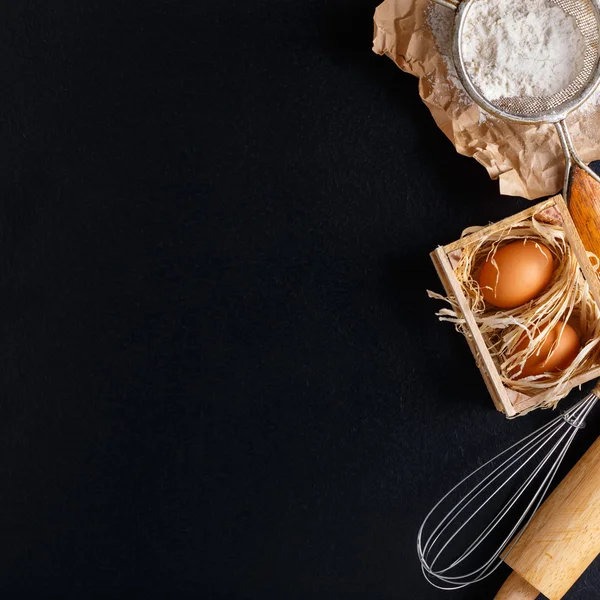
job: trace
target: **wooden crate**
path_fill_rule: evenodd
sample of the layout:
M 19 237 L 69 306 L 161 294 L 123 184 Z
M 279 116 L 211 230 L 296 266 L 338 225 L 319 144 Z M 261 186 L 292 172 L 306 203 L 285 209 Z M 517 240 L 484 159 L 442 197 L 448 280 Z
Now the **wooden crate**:
M 447 295 L 454 298 L 460 312 L 466 323 L 466 338 L 494 403 L 497 409 L 505 413 L 507 417 L 512 417 L 531 409 L 539 404 L 541 395 L 529 396 L 507 388 L 503 383 L 498 369 L 489 351 L 484 338 L 476 322 L 468 301 L 456 276 L 449 257 L 454 252 L 464 248 L 489 234 L 528 219 L 543 211 L 554 207 L 559 211 L 566 236 L 577 259 L 582 273 L 589 284 L 592 295 L 600 307 L 600 281 L 590 262 L 562 196 L 558 195 L 535 205 L 519 213 L 501 221 L 483 228 L 450 244 L 438 248 L 430 255 Z M 600 367 L 590 370 L 570 380 L 570 389 L 600 376 Z

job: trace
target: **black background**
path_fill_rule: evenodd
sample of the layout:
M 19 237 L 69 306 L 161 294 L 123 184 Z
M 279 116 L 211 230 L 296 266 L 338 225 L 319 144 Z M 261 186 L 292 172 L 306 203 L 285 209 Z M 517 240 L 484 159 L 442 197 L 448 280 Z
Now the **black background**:
M 491 598 L 508 571 L 472 589 L 449 595 L 428 588 L 421 576 L 415 550 L 416 530 L 426 511 L 448 486 L 478 462 L 549 418 L 542 412 L 511 423 L 495 412 L 464 339 L 433 315 L 440 304 L 426 298 L 426 288 L 441 290 L 427 252 L 458 237 L 464 227 L 496 220 L 528 206 L 524 200 L 501 197 L 481 166 L 455 153 L 418 98 L 416 81 L 370 51 L 374 2 L 365 0 L 57 1 L 51 3 L 18 1 L 1 8 L 0 275 L 0 525 L 1 535 L 0 588 L 6 598 L 427 599 Z M 567 598 L 600 597 L 600 573 L 592 566 Z M 569 459 L 572 463 L 594 437 L 589 426 Z

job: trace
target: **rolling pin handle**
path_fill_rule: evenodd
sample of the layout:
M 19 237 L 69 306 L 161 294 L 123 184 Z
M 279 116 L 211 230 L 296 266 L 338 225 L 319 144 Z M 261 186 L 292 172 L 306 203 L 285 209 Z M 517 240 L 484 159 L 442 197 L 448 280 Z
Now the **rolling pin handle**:
M 517 573 L 514 570 L 507 579 L 495 597 L 495 600 L 534 600 L 539 596 L 539 591 L 530 584 Z

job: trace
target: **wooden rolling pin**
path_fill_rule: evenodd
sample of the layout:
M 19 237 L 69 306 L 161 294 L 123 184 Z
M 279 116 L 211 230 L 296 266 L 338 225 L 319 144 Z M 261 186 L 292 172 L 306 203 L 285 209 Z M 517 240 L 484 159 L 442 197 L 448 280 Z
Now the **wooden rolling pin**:
M 534 600 L 541 592 L 550 600 L 560 600 L 600 552 L 600 437 L 592 446 L 543 504 L 536 514 L 515 546 L 504 560 L 514 570 L 496 596 L 496 600 Z M 593 393 L 600 394 L 600 385 L 596 385 Z

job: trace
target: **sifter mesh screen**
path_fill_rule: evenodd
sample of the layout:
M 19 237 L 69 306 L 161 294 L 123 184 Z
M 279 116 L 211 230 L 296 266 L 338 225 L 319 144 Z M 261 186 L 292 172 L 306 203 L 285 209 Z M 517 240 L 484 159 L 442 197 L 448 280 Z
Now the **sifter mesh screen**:
M 585 52 L 583 64 L 583 68 L 572 81 L 569 86 L 550 96 L 546 97 L 525 96 L 521 97 L 502 97 L 492 101 L 486 98 L 492 105 L 505 112 L 515 116 L 528 117 L 547 114 L 574 102 L 584 90 L 594 73 L 599 59 L 599 41 L 600 37 L 596 13 L 589 0 L 550 0 L 565 12 L 574 18 L 585 41 Z M 485 94 L 472 82 L 477 91 L 485 98 Z

